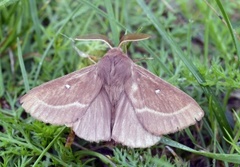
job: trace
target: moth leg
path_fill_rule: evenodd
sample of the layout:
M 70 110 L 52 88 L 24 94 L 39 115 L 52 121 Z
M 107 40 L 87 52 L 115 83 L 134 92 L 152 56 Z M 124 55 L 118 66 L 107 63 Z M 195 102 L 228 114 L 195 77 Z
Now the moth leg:
M 66 140 L 65 147 L 70 148 L 73 142 L 75 137 L 75 133 L 72 128 L 69 129 L 71 130 Z

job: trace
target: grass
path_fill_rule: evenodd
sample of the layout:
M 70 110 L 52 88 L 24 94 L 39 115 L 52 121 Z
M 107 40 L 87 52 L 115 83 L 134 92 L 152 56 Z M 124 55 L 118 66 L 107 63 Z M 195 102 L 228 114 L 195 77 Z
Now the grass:
M 239 39 L 239 2 L 220 1 L 218 0 L 209 2 L 200 0 L 193 1 L 179 0 L 169 2 L 149 1 L 147 5 L 144 0 L 128 1 L 89 1 L 85 0 L 71 1 L 47 1 L 5 0 L 0 3 L 0 89 L 0 166 L 101 166 L 105 164 L 109 166 L 198 166 L 239 166 L 240 162 L 239 131 L 240 127 L 239 110 L 239 96 L 234 98 L 232 93 L 240 88 L 240 73 L 239 68 L 240 62 Z M 128 50 L 129 54 L 138 64 L 143 65 L 158 76 L 179 87 L 194 98 L 201 106 L 205 112 L 204 118 L 196 125 L 177 133 L 164 136 L 157 145 L 146 149 L 133 149 L 110 143 L 90 143 L 76 137 L 73 144 L 70 148 L 64 147 L 70 130 L 63 126 L 53 126 L 37 121 L 23 111 L 19 103 L 19 98 L 30 89 L 45 82 L 61 76 L 91 64 L 89 60 L 78 56 L 72 45 L 72 41 L 61 34 L 74 38 L 74 37 L 86 34 L 106 34 L 117 45 L 121 34 L 140 31 L 144 33 L 153 35 L 152 39 L 132 44 Z M 80 50 L 93 56 L 94 60 L 99 60 L 105 53 L 104 45 L 93 42 L 89 43 L 79 42 L 76 44 Z M 231 104 L 234 99 L 236 105 Z

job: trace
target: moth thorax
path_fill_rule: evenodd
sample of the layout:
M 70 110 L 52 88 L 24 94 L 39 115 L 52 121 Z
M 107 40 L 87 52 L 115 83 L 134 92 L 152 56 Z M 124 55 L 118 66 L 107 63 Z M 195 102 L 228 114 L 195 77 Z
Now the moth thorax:
M 114 86 L 123 85 L 130 77 L 131 79 L 131 69 L 132 61 L 120 50 L 116 48 L 109 51 L 102 59 L 98 64 L 98 70 L 99 76 L 102 80 L 103 78 L 103 83 L 108 85 L 111 86 L 111 85 Z

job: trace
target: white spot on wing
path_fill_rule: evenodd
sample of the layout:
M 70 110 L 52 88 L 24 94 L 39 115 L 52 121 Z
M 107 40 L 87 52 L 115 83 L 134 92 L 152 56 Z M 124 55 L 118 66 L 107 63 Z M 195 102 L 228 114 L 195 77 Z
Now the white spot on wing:
M 133 83 L 131 87 L 132 91 L 134 92 L 138 90 L 138 87 L 136 83 Z
M 156 89 L 155 92 L 157 94 L 158 94 L 162 91 L 160 89 Z
M 67 84 L 65 86 L 66 89 L 70 89 L 71 86 Z

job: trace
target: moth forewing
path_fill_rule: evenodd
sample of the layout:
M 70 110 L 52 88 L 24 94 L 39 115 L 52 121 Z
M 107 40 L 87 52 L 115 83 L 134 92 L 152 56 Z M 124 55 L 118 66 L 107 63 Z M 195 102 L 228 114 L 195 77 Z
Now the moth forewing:
M 22 107 L 35 118 L 48 123 L 59 125 L 63 125 L 69 123 L 75 122 L 78 118 L 83 116 L 88 108 L 92 101 L 98 94 L 102 86 L 102 81 L 97 77 L 96 72 L 96 65 L 92 65 L 83 69 L 69 74 L 54 80 L 50 81 L 32 89 L 26 94 L 20 98 L 20 103 L 22 103 Z M 98 84 L 89 84 L 89 79 L 93 82 Z M 82 89 L 82 87 L 87 88 L 89 89 Z
M 171 85 L 138 65 L 134 65 L 132 69 L 132 78 L 131 82 L 126 82 L 126 91 L 129 98 L 135 110 L 137 116 L 140 122 L 145 129 L 152 133 L 156 135 L 161 135 L 175 132 L 194 124 L 203 117 L 204 113 L 200 106 L 188 95 L 179 89 Z

